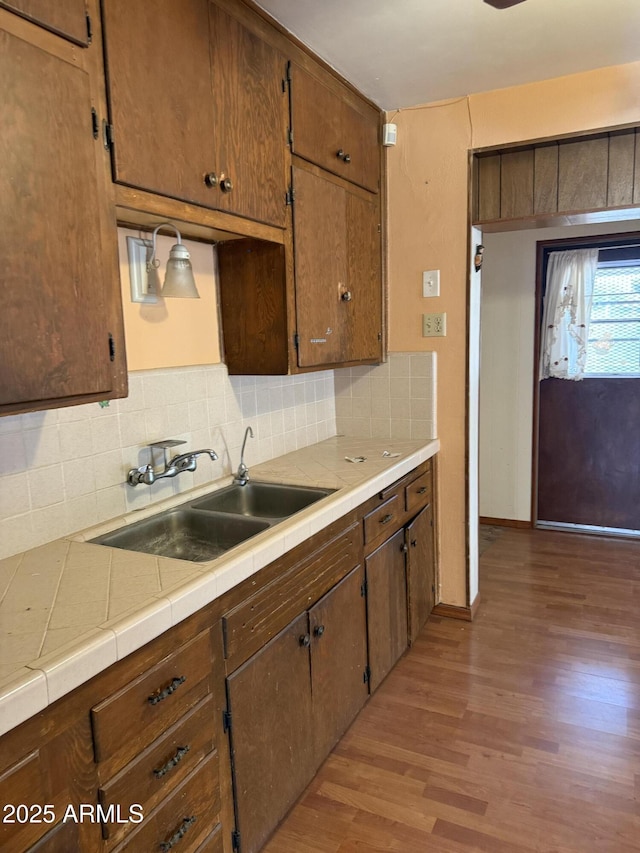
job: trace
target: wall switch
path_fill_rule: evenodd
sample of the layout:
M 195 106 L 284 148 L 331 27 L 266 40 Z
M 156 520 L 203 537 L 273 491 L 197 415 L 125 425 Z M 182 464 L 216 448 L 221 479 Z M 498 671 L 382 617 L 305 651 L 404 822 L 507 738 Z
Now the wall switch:
M 423 297 L 434 297 L 440 295 L 440 270 L 423 271 Z
M 446 312 L 441 313 L 423 314 L 423 337 L 427 337 L 446 336 Z

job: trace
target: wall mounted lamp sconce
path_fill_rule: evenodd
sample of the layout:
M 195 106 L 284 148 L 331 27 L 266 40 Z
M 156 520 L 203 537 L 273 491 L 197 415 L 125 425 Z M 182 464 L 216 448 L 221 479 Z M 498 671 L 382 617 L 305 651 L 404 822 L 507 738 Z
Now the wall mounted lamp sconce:
M 127 237 L 127 249 L 128 253 L 132 302 L 156 303 L 159 295 L 165 298 L 199 298 L 188 251 L 184 245 L 179 231 L 172 223 L 162 223 L 154 229 L 151 240 Z M 158 268 L 160 263 L 156 256 L 156 242 L 158 231 L 164 228 L 174 229 L 178 241 L 172 246 L 166 266 L 164 284 L 160 287 Z

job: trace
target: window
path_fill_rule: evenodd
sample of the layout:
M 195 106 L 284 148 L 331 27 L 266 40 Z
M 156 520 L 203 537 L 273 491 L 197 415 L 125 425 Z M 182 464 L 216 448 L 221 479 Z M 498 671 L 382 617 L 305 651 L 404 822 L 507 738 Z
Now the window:
M 585 369 L 585 376 L 597 376 L 620 377 L 627 376 L 640 377 L 640 260 L 626 261 L 611 261 L 599 262 L 594 283 L 593 299 Z

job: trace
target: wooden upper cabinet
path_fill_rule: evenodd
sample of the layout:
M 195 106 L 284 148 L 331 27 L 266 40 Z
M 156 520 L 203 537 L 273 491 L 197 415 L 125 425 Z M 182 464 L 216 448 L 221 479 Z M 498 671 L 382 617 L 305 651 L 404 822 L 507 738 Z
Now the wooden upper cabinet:
M 380 147 L 379 114 L 377 110 L 362 100 L 357 108 L 353 106 L 355 95 L 332 78 L 331 87 L 293 63 L 290 69 L 291 83 L 291 115 L 293 140 L 292 149 L 293 153 L 323 168 L 373 192 L 378 191 L 380 179 Z
M 25 22 L 0 10 L 0 76 L 2 80 L 3 128 L 0 138 L 0 251 L 3 273 L 3 305 L 0 314 L 0 411 L 19 411 L 118 395 L 114 359 L 125 371 L 116 259 L 115 220 L 109 232 L 105 152 L 97 133 L 99 119 L 90 74 L 82 64 L 89 51 L 82 51 L 78 62 L 77 48 L 38 30 L 38 44 L 28 41 Z
M 302 367 L 381 359 L 382 319 L 381 266 L 378 197 L 357 190 L 319 171 L 293 167 L 296 300 L 296 311 L 298 342 L 298 365 Z
M 284 227 L 286 217 L 285 192 L 286 97 L 282 87 L 286 69 L 285 57 L 215 4 L 204 0 L 185 0 L 178 4 L 169 0 L 104 0 L 103 7 L 108 86 L 113 136 L 113 172 L 115 181 L 161 195 Z
M 286 73 L 286 60 L 278 51 L 215 4 L 210 2 L 210 20 L 213 96 L 215 111 L 214 161 L 220 183 L 216 207 L 252 219 L 284 227 L 286 222 L 286 183 L 285 158 L 287 111 L 288 104 L 283 83 Z M 225 191 L 225 181 L 231 181 L 232 189 Z
M 69 40 L 82 46 L 87 46 L 89 42 L 90 31 L 85 0 L 0 0 L 0 6 L 15 12 L 27 19 Z

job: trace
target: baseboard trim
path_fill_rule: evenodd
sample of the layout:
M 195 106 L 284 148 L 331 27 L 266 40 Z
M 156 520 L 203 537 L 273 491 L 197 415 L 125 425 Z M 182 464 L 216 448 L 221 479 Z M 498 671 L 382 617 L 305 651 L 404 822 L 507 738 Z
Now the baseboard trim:
M 510 519 L 504 519 L 479 516 L 479 524 L 506 527 L 525 529 L 532 529 L 533 525 L 531 521 L 526 521 Z
M 473 611 L 471 607 L 462 607 L 440 603 L 435 606 L 432 611 L 432 615 L 443 617 L 456 619 L 464 621 L 471 622 L 473 618 Z

